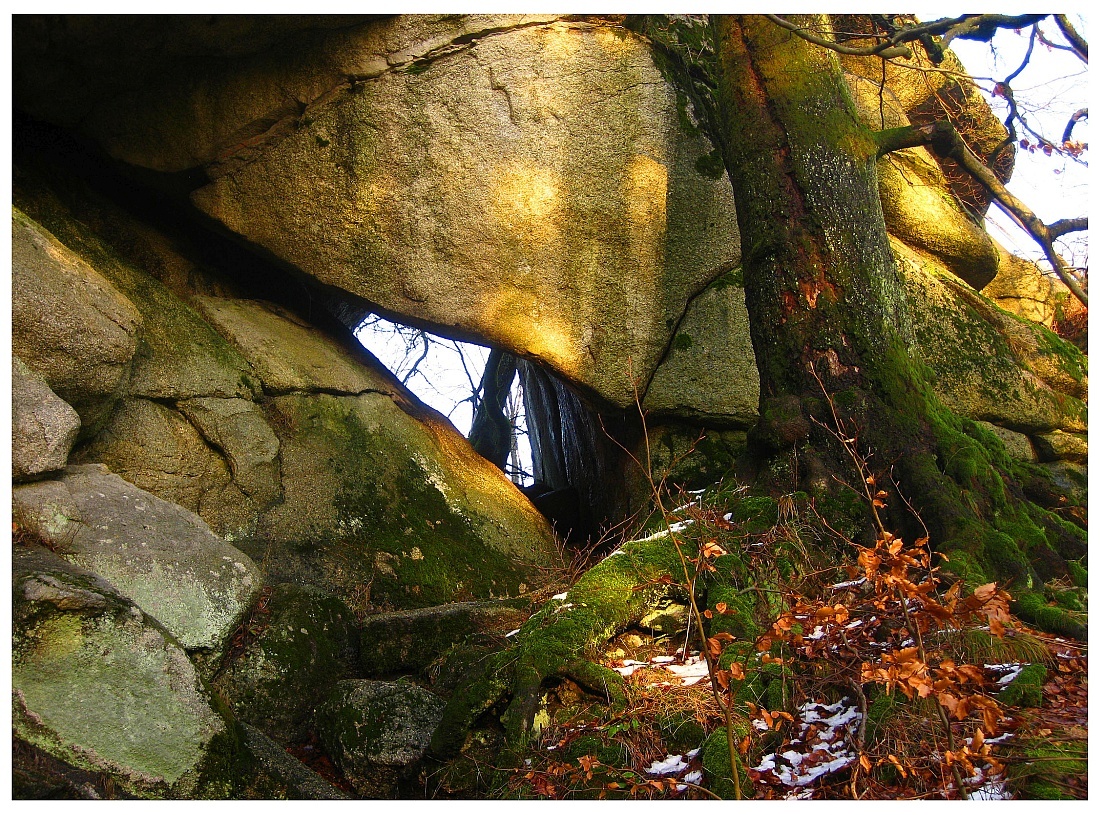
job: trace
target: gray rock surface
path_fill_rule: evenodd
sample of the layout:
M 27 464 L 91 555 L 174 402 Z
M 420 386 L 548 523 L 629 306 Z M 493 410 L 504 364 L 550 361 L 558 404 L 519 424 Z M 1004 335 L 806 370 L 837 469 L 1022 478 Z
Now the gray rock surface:
M 55 393 L 75 408 L 86 428 L 97 427 L 126 387 L 142 324 L 141 317 L 134 305 L 97 271 L 18 210 L 13 210 L 12 231 L 12 352 L 42 376 Z
M 183 648 L 162 627 L 102 578 L 70 564 L 43 549 L 18 546 L 13 550 L 13 645 L 12 650 L 13 734 L 74 767 L 110 775 L 125 791 L 139 796 L 174 797 L 194 794 L 202 789 L 204 766 L 212 754 L 224 750 L 227 725 L 211 706 L 210 698 Z
M 331 391 L 354 394 L 370 391 L 389 393 L 397 391 L 393 378 L 365 365 L 333 340 L 280 307 L 263 301 L 222 298 L 198 297 L 196 301 L 208 319 L 248 362 L 268 393 Z
M 242 723 L 245 745 L 257 760 L 269 779 L 282 787 L 280 791 L 287 799 L 298 800 L 348 800 L 349 796 L 287 753 L 282 747 L 256 728 L 246 723 Z
M 733 279 L 732 273 L 706 290 L 691 302 L 682 321 L 678 326 L 669 351 L 649 384 L 643 403 L 644 408 L 656 414 L 694 420 L 712 427 L 751 427 L 756 421 L 759 399 L 759 378 L 750 337 L 744 291 Z
M 258 492 L 259 502 L 236 482 L 231 458 L 214 444 L 180 411 L 158 401 L 136 398 L 122 400 L 103 430 L 74 456 L 74 463 L 100 463 L 141 489 L 198 514 L 220 535 L 236 538 L 254 531 L 260 511 L 271 503 L 275 484 Z M 233 445 L 241 460 L 245 458 L 238 443 L 244 439 L 233 439 Z M 257 458 L 264 456 L 263 448 L 254 451 Z
M 12 478 L 16 481 L 29 481 L 65 467 L 69 454 L 80 430 L 80 417 L 72 407 L 54 394 L 44 379 L 26 366 L 16 355 L 12 357 Z
M 147 613 L 156 618 L 185 648 L 218 650 L 260 590 L 260 575 L 253 561 L 214 535 L 199 516 L 135 487 L 100 465 L 70 466 L 58 478 L 17 487 L 13 492 L 13 511 L 18 513 L 25 527 L 52 545 L 67 561 L 103 576 Z
M 330 756 L 356 790 L 365 797 L 390 798 L 395 796 L 399 782 L 411 774 L 427 749 L 432 733 L 441 720 L 445 704 L 441 698 L 407 681 L 379 682 L 364 680 L 345 680 L 338 684 L 330 697 L 318 710 L 315 722 L 318 735 Z
M 280 496 L 279 441 L 268 424 L 261 408 L 251 401 L 244 399 L 226 399 L 209 397 L 188 400 L 177 403 L 177 407 L 199 431 L 208 444 L 224 456 L 231 470 L 233 482 L 257 507 L 264 508 Z

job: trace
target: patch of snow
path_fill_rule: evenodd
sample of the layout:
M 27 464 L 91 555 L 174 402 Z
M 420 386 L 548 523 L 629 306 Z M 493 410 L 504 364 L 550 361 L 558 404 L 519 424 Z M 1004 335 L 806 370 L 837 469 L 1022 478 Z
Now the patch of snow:
M 505 638 L 509 638 L 519 633 L 520 629 L 516 629 L 514 630 L 509 632 L 505 634 Z
M 684 531 L 686 528 L 694 523 L 694 521 L 690 519 L 674 523 L 669 526 L 670 532 L 676 533 Z
M 673 755 L 669 754 L 664 761 L 656 760 L 644 771 L 648 774 L 657 775 L 672 775 L 687 769 L 688 765 L 685 761 L 684 763 L 682 754 Z
M 696 684 L 704 678 L 709 677 L 709 671 L 705 660 L 700 660 L 690 661 L 682 665 L 672 664 L 666 664 L 664 668 L 680 677 L 682 681 L 682 686 L 690 686 Z
M 676 661 L 676 657 L 672 656 L 656 656 L 651 659 L 652 664 L 661 664 L 670 663 Z
M 733 517 L 733 513 L 725 513 L 727 514 L 723 515 L 723 520 L 727 522 L 731 522 Z
M 1000 673 L 1005 673 L 1005 675 L 997 679 L 997 683 L 1002 686 L 1006 686 L 1018 677 L 1026 665 L 1018 663 L 1008 663 L 1004 664 L 986 664 L 984 667 L 989 670 Z
M 567 599 L 568 592 L 564 592 L 559 594 L 555 595 L 550 599 L 554 600 L 563 600 Z
M 860 578 L 831 585 L 831 589 L 837 590 L 861 585 L 866 582 L 866 577 Z
M 700 747 L 695 749 L 691 750 L 686 753 L 687 758 L 691 759 L 695 757 L 699 752 Z

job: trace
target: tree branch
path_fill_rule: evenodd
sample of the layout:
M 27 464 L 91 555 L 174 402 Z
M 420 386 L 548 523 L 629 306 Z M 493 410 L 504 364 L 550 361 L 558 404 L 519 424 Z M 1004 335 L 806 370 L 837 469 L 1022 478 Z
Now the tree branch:
M 1088 64 L 1088 43 L 1076 30 L 1064 14 L 1054 15 L 1055 21 L 1063 35 L 1072 47 L 1075 54 L 1086 64 Z
M 1078 231 L 1086 231 L 1088 228 L 1088 217 L 1078 217 L 1080 218 L 1064 219 L 1055 222 L 1049 225 L 1048 230 L 1052 239 L 1055 239 L 1067 233 Z
M 858 47 L 848 46 L 817 35 L 806 29 L 800 27 L 776 15 L 766 14 L 765 17 L 777 25 L 812 43 L 829 49 L 841 54 L 857 56 L 878 56 L 885 59 L 897 57 L 902 57 L 908 59 L 912 57 L 912 51 L 908 47 L 898 46 L 892 42 L 893 37 L 874 46 Z
M 1087 228 L 1087 218 L 1062 220 L 1049 227 L 1025 204 L 1006 188 L 993 172 L 970 150 L 950 122 L 938 121 L 932 124 L 918 127 L 898 128 L 876 134 L 880 156 L 896 149 L 918 146 L 931 146 L 938 155 L 952 158 L 994 197 L 1000 206 L 1014 216 L 1023 227 L 1040 246 L 1058 276 L 1081 302 L 1087 307 L 1088 301 L 1087 295 L 1053 246 L 1053 241 L 1062 234 Z
M 900 57 L 912 59 L 912 50 L 904 44 L 915 40 L 927 41 L 932 35 L 944 35 L 935 50 L 939 53 L 955 38 L 989 41 L 999 28 L 1020 29 L 1038 22 L 1048 15 L 1044 14 L 1006 15 L 994 14 L 963 15 L 953 18 L 944 18 L 924 24 L 902 28 L 876 45 L 860 47 L 849 46 L 812 32 L 776 15 L 766 14 L 768 20 L 810 42 L 842 54 L 857 56 L 878 56 L 885 59 Z
M 1069 120 L 1064 131 L 1062 138 L 1062 144 L 1071 141 L 1073 131 L 1077 123 L 1080 119 L 1088 117 L 1088 108 L 1082 108 L 1074 113 Z

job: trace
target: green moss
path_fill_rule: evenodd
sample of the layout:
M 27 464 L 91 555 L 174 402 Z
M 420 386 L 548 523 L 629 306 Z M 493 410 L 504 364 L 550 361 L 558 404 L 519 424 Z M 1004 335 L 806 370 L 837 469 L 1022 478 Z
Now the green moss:
M 1067 784 L 1068 779 L 1087 777 L 1087 751 L 1081 742 L 1048 737 L 1043 739 L 1032 739 L 1017 744 L 1007 764 L 1008 786 L 1017 799 L 1061 800 L 1074 798 Z
M 998 701 L 1007 706 L 1018 707 L 1039 707 L 1042 703 L 1042 686 L 1046 680 L 1047 670 L 1043 664 L 1030 664 L 1025 666 L 1017 676 L 1005 689 L 998 693 L 996 697 Z
M 691 348 L 695 344 L 691 336 L 685 333 L 677 334 L 672 343 L 672 348 L 676 350 L 686 350 Z
M 703 743 L 706 734 L 704 729 L 690 711 L 679 710 L 669 712 L 659 716 L 656 724 L 670 754 L 682 754 L 699 747 Z
M 893 720 L 903 703 L 895 693 L 882 693 L 871 701 L 867 709 L 866 745 L 873 745 L 888 734 L 893 728 Z
M 725 173 L 725 167 L 723 158 L 719 149 L 715 148 L 713 151 L 698 158 L 695 163 L 696 170 L 703 176 L 716 180 L 721 180 Z
M 1073 560 L 1069 560 L 1068 564 L 1072 578 L 1076 586 L 1083 588 L 1088 588 L 1088 572 L 1081 562 Z
M 710 734 L 700 751 L 703 767 L 710 782 L 709 787 L 713 793 L 724 799 L 732 799 L 736 797 L 736 789 L 731 768 L 729 747 L 726 730 L 719 728 Z M 738 759 L 738 773 L 742 798 L 749 797 L 752 789 L 751 782 L 743 762 Z M 735 721 L 734 725 L 735 735 L 735 744 L 741 741 L 749 732 L 748 723 Z
M 1021 592 L 1012 604 L 1012 611 L 1025 621 L 1049 632 L 1083 641 L 1087 639 L 1087 627 L 1081 615 L 1059 607 L 1046 601 L 1042 594 L 1033 591 Z

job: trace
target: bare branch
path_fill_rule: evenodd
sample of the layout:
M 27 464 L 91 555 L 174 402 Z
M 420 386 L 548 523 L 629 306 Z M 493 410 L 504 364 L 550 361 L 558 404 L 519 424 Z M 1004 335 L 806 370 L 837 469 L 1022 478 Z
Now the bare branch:
M 1053 240 L 1067 233 L 1079 231 L 1086 231 L 1088 228 L 1088 217 L 1078 217 L 1080 218 L 1064 219 L 1055 222 L 1048 226 L 1048 231 Z
M 763 15 L 772 22 L 810 42 L 842 54 L 857 56 L 878 56 L 885 59 L 900 57 L 912 59 L 912 51 L 905 43 L 916 41 L 929 42 L 932 35 L 943 35 L 942 41 L 935 45 L 934 51 L 940 54 L 954 38 L 971 39 L 989 41 L 998 29 L 1020 29 L 1036 23 L 1048 15 L 1043 14 L 1007 15 L 993 14 L 963 15 L 953 18 L 944 18 L 924 24 L 902 28 L 875 45 L 859 47 L 845 45 L 814 33 L 776 15 Z
M 1088 63 L 1088 43 L 1076 30 L 1064 14 L 1054 15 L 1056 23 L 1063 35 L 1073 48 L 1075 54 L 1086 64 Z
M 857 56 L 879 56 L 883 58 L 903 57 L 907 59 L 912 57 L 912 50 L 904 46 L 897 46 L 890 40 L 886 40 L 874 46 L 860 47 L 847 46 L 817 35 L 806 29 L 798 26 L 776 15 L 766 14 L 765 17 L 777 25 L 796 34 L 800 37 L 812 43 L 829 49 L 841 54 Z
M 1071 141 L 1073 131 L 1078 121 L 1088 117 L 1088 108 L 1082 108 L 1073 114 L 1067 124 L 1062 137 L 1062 143 L 1064 144 Z

